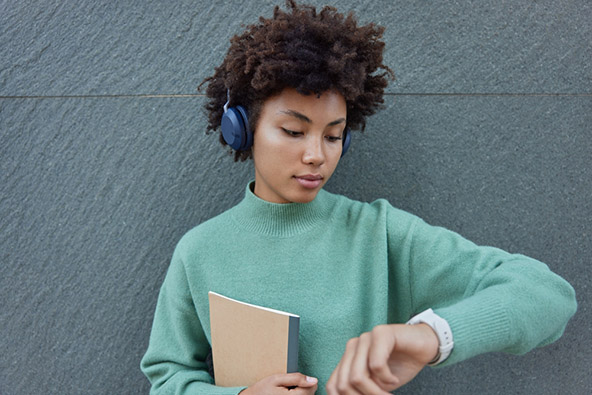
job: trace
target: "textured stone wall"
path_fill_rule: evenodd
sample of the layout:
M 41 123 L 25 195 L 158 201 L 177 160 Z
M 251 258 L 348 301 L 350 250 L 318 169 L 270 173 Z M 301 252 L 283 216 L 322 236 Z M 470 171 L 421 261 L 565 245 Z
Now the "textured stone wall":
M 149 386 L 138 367 L 147 344 L 154 306 L 174 245 L 185 231 L 239 202 L 245 183 L 253 177 L 251 164 L 237 164 L 219 148 L 216 136 L 205 136 L 204 98 L 195 89 L 221 60 L 231 35 L 282 1 L 257 1 L 241 7 L 242 1 L 77 1 L 1 1 L 0 6 L 0 394 L 108 394 L 147 393 Z M 521 357 L 499 354 L 484 355 L 448 368 L 423 371 L 401 394 L 518 393 L 586 393 L 592 386 L 590 257 L 592 253 L 592 23 L 592 6 L 588 0 L 556 1 L 345 1 L 335 4 L 342 10 L 355 10 L 362 22 L 376 21 L 386 27 L 386 60 L 398 76 L 388 89 L 385 108 L 369 121 L 365 135 L 354 134 L 353 146 L 326 188 L 364 201 L 382 197 L 432 223 L 448 227 L 477 242 L 531 255 L 545 262 L 575 286 L 580 308 L 560 341 Z

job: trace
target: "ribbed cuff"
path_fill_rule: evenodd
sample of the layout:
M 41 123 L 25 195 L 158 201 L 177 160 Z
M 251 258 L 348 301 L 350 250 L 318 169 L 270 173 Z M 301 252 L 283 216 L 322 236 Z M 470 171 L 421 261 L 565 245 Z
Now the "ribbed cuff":
M 446 366 L 486 352 L 499 351 L 512 343 L 511 324 L 510 319 L 499 297 L 492 292 L 484 291 L 480 295 L 471 297 L 449 307 L 434 310 L 436 314 L 446 319 L 450 326 L 454 337 L 455 346 L 449 358 L 438 366 Z

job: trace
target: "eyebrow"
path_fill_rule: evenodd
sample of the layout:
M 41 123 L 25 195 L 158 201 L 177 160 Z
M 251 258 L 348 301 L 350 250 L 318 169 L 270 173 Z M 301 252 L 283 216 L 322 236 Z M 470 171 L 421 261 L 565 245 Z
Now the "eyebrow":
M 285 110 L 279 112 L 281 113 L 292 116 L 298 119 L 307 123 L 312 123 L 312 121 L 308 117 L 303 114 L 293 110 Z M 338 119 L 333 121 L 327 124 L 327 126 L 333 126 L 344 122 L 347 120 L 344 118 L 340 118 Z

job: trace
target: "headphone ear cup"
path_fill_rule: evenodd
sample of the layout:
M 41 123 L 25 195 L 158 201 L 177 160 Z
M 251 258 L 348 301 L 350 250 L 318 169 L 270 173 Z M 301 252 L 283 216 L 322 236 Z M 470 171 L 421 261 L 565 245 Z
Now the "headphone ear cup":
M 243 133 L 244 138 L 243 143 L 240 150 L 243 151 L 250 149 L 253 143 L 253 135 L 250 130 L 247 112 L 243 106 L 237 106 L 236 109 L 241 115 L 241 119 L 243 123 L 244 131 L 244 135 Z
M 349 148 L 351 143 L 351 136 L 352 134 L 350 129 L 348 128 L 346 128 L 343 133 L 343 143 L 341 157 L 343 157 Z
M 252 144 L 252 135 L 249 130 L 247 115 L 246 111 L 241 105 L 236 107 L 228 108 L 224 113 L 222 117 L 221 128 L 224 141 L 232 148 L 238 151 L 248 149 Z
M 225 111 L 222 117 L 221 128 L 224 141 L 233 149 L 237 150 L 241 147 L 243 138 L 243 129 L 244 129 L 240 115 L 234 108 L 230 108 L 226 111 Z

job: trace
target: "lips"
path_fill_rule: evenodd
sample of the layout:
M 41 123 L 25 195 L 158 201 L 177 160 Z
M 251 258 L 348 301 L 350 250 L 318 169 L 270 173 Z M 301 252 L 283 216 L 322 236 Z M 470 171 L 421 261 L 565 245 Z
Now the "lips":
M 307 175 L 295 176 L 293 177 L 298 181 L 300 185 L 304 187 L 304 188 L 311 189 L 317 188 L 322 184 L 323 178 L 320 174 L 305 174 Z

